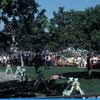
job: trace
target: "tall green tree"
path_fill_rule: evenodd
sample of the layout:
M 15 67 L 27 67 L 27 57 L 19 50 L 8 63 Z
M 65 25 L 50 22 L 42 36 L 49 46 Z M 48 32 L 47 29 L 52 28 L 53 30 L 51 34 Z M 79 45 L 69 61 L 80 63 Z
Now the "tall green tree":
M 55 44 L 57 43 L 59 47 L 64 47 L 73 46 L 74 48 L 78 48 L 90 50 L 99 51 L 100 49 L 100 44 L 99 46 L 100 38 L 100 16 L 99 18 L 100 14 L 100 5 L 95 6 L 97 7 L 92 7 L 87 9 L 83 11 L 74 11 L 76 10 L 65 11 L 63 7 L 60 7 L 57 12 L 54 12 L 54 16 L 51 20 L 50 22 L 50 26 L 49 29 L 52 34 L 52 39 L 55 39 L 56 43 Z
M 38 48 L 42 49 L 46 45 L 48 38 L 47 33 L 45 31 L 47 21 L 47 17 L 45 15 L 45 9 L 41 9 L 41 10 L 38 9 L 39 5 L 34 1 L 36 0 L 3 0 L 0 2 L 1 14 L 1 20 L 4 21 L 5 25 L 5 27 L 11 23 L 10 26 L 11 27 L 9 31 L 11 34 L 12 35 L 15 37 L 15 41 L 18 43 L 17 46 L 19 49 L 20 50 L 34 50 Z M 12 18 L 11 22 L 10 20 L 9 22 L 9 18 Z M 6 31 L 5 28 L 4 31 Z M 7 31 L 6 33 L 8 33 Z

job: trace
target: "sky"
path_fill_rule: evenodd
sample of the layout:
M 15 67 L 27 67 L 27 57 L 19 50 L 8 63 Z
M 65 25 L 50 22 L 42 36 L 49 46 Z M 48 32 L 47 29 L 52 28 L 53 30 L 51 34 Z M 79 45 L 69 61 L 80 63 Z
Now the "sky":
M 89 7 L 95 7 L 96 4 L 100 4 L 100 0 L 36 0 L 36 1 L 41 7 L 39 8 L 43 8 L 46 9 L 46 14 L 49 19 L 53 17 L 53 11 L 57 11 L 59 9 L 57 8 L 61 6 L 62 8 L 62 5 L 65 9 L 66 10 L 72 10 L 70 9 L 79 10 L 84 10 Z
M 58 10 L 58 7 L 62 7 L 62 5 L 65 9 L 66 10 L 72 10 L 70 9 L 79 10 L 84 10 L 89 7 L 95 7 L 96 4 L 100 4 L 100 0 L 34 0 L 40 5 L 40 9 L 43 9 L 41 8 L 46 9 L 46 15 L 48 18 L 49 19 L 53 17 L 53 12 Z M 4 25 L 4 23 L 2 22 L 0 22 L 0 31 L 3 29 Z

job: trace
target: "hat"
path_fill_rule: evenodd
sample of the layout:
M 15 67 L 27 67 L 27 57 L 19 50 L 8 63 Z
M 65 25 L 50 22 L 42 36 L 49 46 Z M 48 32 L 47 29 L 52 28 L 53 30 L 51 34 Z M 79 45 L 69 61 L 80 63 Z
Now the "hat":
M 68 83 L 69 83 L 73 81 L 73 77 L 69 77 Z
M 78 78 L 74 78 L 74 81 L 77 82 L 78 80 Z

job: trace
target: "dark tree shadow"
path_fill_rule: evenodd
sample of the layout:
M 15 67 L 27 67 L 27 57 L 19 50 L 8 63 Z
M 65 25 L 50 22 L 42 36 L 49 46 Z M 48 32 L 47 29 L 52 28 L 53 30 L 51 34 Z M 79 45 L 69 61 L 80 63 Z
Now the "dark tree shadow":
M 42 85 L 40 85 L 39 89 L 37 91 L 34 89 L 34 85 L 33 85 L 35 81 L 34 80 L 32 81 L 22 82 L 14 81 L 4 82 L 0 83 L 0 98 L 9 98 L 14 97 L 12 98 L 20 97 L 24 97 L 22 98 L 29 97 L 37 97 L 36 93 L 39 93 L 40 96 L 44 93 L 45 96 L 58 96 L 62 95 L 62 92 L 65 88 L 67 84 L 66 82 L 64 83 L 58 83 L 54 81 L 50 82 L 51 81 L 47 81 L 48 88 L 52 91 L 48 91 L 48 92 L 44 90 L 43 92 L 44 86 Z M 93 71 L 91 76 L 88 75 L 88 72 L 84 71 L 85 72 L 71 72 L 59 74 L 62 75 L 65 77 L 66 77 L 66 79 L 69 77 L 74 77 L 74 78 L 76 77 L 80 79 L 86 79 L 88 80 L 93 78 L 94 79 L 100 79 L 100 72 Z M 5 95 L 6 93 L 6 97 Z
M 74 72 L 62 73 L 63 76 L 67 78 L 70 77 L 74 77 L 75 79 L 75 77 L 83 79 L 92 79 L 90 78 L 100 79 L 100 72 L 92 71 L 92 72 L 90 76 L 88 75 L 88 71 L 84 71 L 86 72 Z

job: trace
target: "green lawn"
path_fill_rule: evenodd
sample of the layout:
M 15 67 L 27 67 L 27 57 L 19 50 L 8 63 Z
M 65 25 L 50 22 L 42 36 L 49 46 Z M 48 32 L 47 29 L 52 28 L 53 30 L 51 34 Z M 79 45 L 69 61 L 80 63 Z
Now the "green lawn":
M 81 87 L 85 92 L 87 94 L 99 94 L 100 92 L 100 79 L 93 78 L 91 79 L 87 79 L 81 78 L 80 80 L 79 78 L 80 85 L 81 83 Z M 45 67 L 40 67 L 40 70 L 42 70 L 46 79 L 48 79 L 51 75 L 64 73 L 71 72 L 86 72 L 87 70 L 82 68 L 70 67 L 51 67 L 51 69 L 48 69 L 50 70 L 43 68 Z M 27 69 L 28 77 L 29 77 L 34 80 L 36 76 L 36 74 L 34 68 L 35 67 L 27 67 Z M 67 82 L 67 80 L 60 80 L 62 79 L 58 80 L 55 82 L 62 83 Z M 0 67 L 0 71 L 4 71 L 6 69 L 4 67 Z M 16 67 L 13 67 L 13 71 L 15 72 Z

